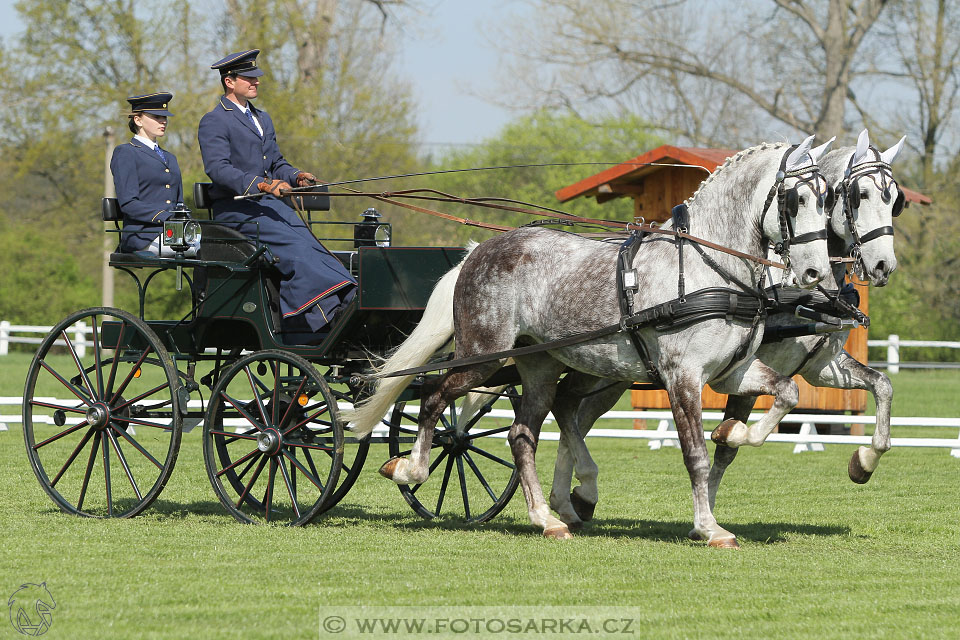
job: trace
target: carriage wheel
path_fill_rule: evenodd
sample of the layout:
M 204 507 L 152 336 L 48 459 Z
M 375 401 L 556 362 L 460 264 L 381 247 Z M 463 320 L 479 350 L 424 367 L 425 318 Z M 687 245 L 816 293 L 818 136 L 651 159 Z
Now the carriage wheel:
M 204 457 L 209 479 L 222 503 L 238 521 L 246 523 L 280 522 L 295 526 L 304 525 L 321 512 L 335 490 L 343 459 L 343 433 L 336 400 L 325 381 L 308 361 L 299 356 L 281 351 L 260 351 L 241 358 L 222 376 L 213 389 L 204 422 Z
M 173 361 L 149 326 L 137 317 L 118 309 L 98 307 L 76 312 L 55 326 L 42 342 L 29 368 L 24 392 L 23 415 L 24 438 L 28 457 L 41 486 L 64 512 L 93 517 L 133 517 L 149 506 L 161 492 L 174 469 L 181 437 L 181 385 Z M 76 340 L 74 324 L 83 323 L 92 329 L 91 340 Z
M 350 431 L 344 431 L 342 462 L 337 486 L 330 499 L 326 501 L 318 512 L 318 515 L 338 504 L 354 485 L 361 472 L 369 450 L 370 437 L 359 439 Z M 330 389 L 341 405 L 356 403 L 359 399 L 357 394 L 343 385 L 338 385 Z
M 484 522 L 494 517 L 505 507 L 515 492 L 519 482 L 519 474 L 512 461 L 512 456 L 505 437 L 492 437 L 509 431 L 510 425 L 502 426 L 492 425 L 482 419 L 500 396 L 492 396 L 474 416 L 463 422 L 459 413 L 460 400 L 453 402 L 436 426 L 431 453 L 430 477 L 424 484 L 399 486 L 402 495 L 415 512 L 428 519 L 455 514 L 469 522 Z M 391 457 L 408 456 L 417 433 L 417 414 L 409 412 L 404 402 L 398 402 L 389 421 L 389 449 Z M 516 407 L 516 391 L 509 386 L 504 392 Z

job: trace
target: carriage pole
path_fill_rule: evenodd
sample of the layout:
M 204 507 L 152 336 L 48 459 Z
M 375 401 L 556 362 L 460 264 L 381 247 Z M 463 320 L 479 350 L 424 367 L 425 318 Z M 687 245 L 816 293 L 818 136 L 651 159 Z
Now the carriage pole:
M 103 234 L 102 269 L 102 307 L 114 307 L 114 273 L 109 264 L 110 255 L 115 245 L 113 241 L 113 234 L 107 232 Z M 105 162 L 104 197 L 111 198 L 116 198 L 115 188 L 110 164 L 112 152 L 115 145 L 115 139 L 113 127 L 106 127 L 103 134 L 105 141 Z M 105 221 L 104 229 L 109 232 L 110 223 Z

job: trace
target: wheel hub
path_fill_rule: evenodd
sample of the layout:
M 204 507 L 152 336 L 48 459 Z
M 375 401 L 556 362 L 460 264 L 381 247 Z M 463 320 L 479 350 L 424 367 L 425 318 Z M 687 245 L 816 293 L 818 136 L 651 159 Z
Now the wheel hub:
M 110 414 L 109 408 L 104 403 L 98 402 L 87 409 L 86 414 L 86 420 L 91 427 L 102 430 L 109 424 Z
M 257 434 L 257 446 L 260 451 L 269 455 L 275 455 L 279 452 L 282 441 L 280 433 L 276 429 L 270 428 Z

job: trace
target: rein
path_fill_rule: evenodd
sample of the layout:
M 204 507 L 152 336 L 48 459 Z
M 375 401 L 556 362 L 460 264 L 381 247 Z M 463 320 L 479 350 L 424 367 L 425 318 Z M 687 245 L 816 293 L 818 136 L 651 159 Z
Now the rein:
M 639 232 L 663 235 L 686 240 L 730 255 L 766 266 L 782 269 L 786 269 L 787 265 L 725 247 L 682 231 L 666 229 L 643 222 L 625 222 L 576 216 L 554 209 L 521 201 L 504 198 L 463 198 L 432 189 L 412 189 L 389 192 L 364 192 L 351 190 L 347 193 L 339 193 L 296 191 L 300 195 L 325 195 L 335 197 L 367 197 L 407 209 L 439 217 L 462 224 L 503 232 L 516 228 L 490 224 L 459 217 L 396 200 L 396 198 L 403 198 L 461 204 L 531 215 L 541 215 L 545 212 L 555 215 L 558 220 L 575 224 L 582 224 L 616 228 L 624 233 Z M 512 206 L 499 203 L 507 203 L 526 206 Z

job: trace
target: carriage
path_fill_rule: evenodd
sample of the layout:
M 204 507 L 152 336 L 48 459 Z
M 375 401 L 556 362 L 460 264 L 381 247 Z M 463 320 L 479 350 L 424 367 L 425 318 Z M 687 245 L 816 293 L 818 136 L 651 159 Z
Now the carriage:
M 389 244 L 389 229 L 370 208 L 354 227 L 353 239 L 321 238 L 359 281 L 358 295 L 320 339 L 304 345 L 306 336 L 280 330 L 278 277 L 269 248 L 222 224 L 199 220 L 201 239 L 196 257 L 187 257 L 182 233 L 197 233 L 191 223 L 175 222 L 163 231 L 176 254 L 171 257 L 116 252 L 110 255 L 109 265 L 132 277 L 139 295 L 138 313 L 103 306 L 80 310 L 61 320 L 42 341 L 28 371 L 23 399 L 23 424 L 27 453 L 40 485 L 63 512 L 92 517 L 133 517 L 153 504 L 171 477 L 180 449 L 182 434 L 202 424 L 204 462 L 211 485 L 224 507 L 241 523 L 272 522 L 303 526 L 338 503 L 356 482 L 372 443 L 387 444 L 391 456 L 403 455 L 416 432 L 416 414 L 409 405 L 428 376 L 418 376 L 372 436 L 357 440 L 346 428 L 340 412 L 364 396 L 363 371 L 404 339 L 418 321 L 435 282 L 465 255 L 461 247 L 400 247 Z M 513 388 L 493 396 L 463 425 L 456 408 L 451 408 L 434 444 L 443 471 L 424 485 L 400 486 L 401 494 L 417 513 L 428 518 L 458 509 L 469 522 L 490 519 L 507 504 L 519 482 L 501 434 L 509 428 L 480 420 L 500 397 L 517 398 Z M 172 272 L 189 297 L 190 309 L 183 317 L 152 319 L 147 314 L 148 289 L 158 275 Z M 329 210 L 329 196 L 316 193 L 293 202 L 315 230 L 349 223 L 314 220 L 313 212 Z M 102 218 L 119 229 L 122 216 L 115 199 L 103 199 Z M 197 209 L 209 209 L 208 184 L 197 183 L 193 192 Z M 75 333 L 78 326 L 88 326 L 92 337 L 87 340 Z M 500 382 L 511 382 L 508 369 Z

